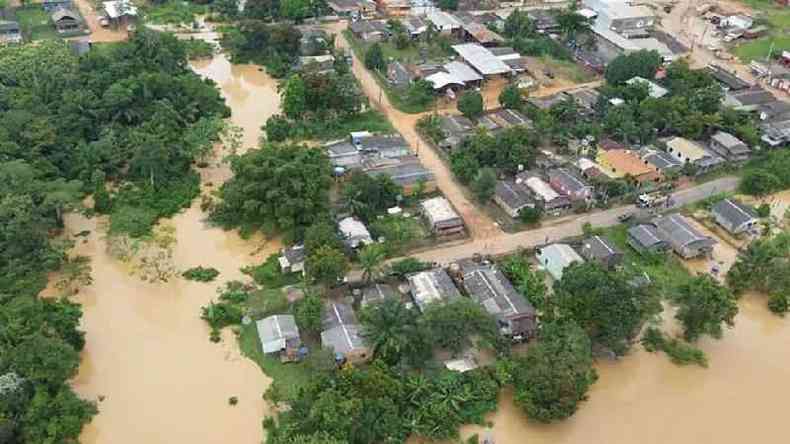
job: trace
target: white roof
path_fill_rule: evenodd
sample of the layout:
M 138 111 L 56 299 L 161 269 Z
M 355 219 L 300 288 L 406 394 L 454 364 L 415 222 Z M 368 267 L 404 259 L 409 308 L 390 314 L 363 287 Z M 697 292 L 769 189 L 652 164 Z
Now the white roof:
M 627 84 L 632 85 L 636 83 L 647 83 L 650 97 L 655 98 L 660 98 L 668 94 L 668 90 L 658 85 L 654 82 L 644 78 L 637 76 L 626 81 Z
M 442 29 L 456 29 L 461 27 L 460 21 L 454 16 L 450 14 L 435 8 L 432 8 L 427 11 L 426 15 L 426 19 L 433 23 L 437 28 Z
M 581 8 L 576 11 L 576 13 L 588 19 L 591 19 L 597 17 L 598 13 L 593 10 L 588 8 Z
M 459 218 L 459 216 L 452 207 L 446 198 L 439 196 L 423 201 L 421 205 L 426 215 L 432 224 L 434 224 L 453 220 Z
M 665 59 L 669 59 L 674 57 L 674 53 L 663 43 L 652 37 L 648 38 L 630 39 L 624 37 L 618 33 L 609 29 L 606 25 L 596 22 L 594 26 L 591 28 L 593 32 L 600 36 L 624 51 L 638 51 L 643 49 L 648 50 L 656 50 Z
M 371 237 L 370 233 L 362 222 L 352 217 L 347 217 L 339 221 L 338 226 L 339 230 L 348 238 L 365 238 L 370 239 Z
M 563 270 L 574 262 L 583 263 L 584 259 L 569 246 L 565 244 L 552 244 L 540 249 L 538 256 L 540 262 L 552 276 L 556 280 L 562 279 Z
M 450 370 L 462 373 L 468 371 L 478 368 L 477 363 L 471 359 L 467 358 L 463 358 L 461 359 L 457 359 L 444 361 L 445 367 Z
M 453 48 L 467 63 L 473 67 L 480 73 L 484 75 L 492 75 L 503 74 L 511 72 L 510 67 L 492 53 L 486 48 L 478 44 L 472 43 L 453 45 Z
M 120 17 L 125 15 L 130 16 L 137 16 L 138 12 L 137 7 L 128 0 L 116 0 L 110 1 L 103 2 L 103 7 L 106 12 L 111 19 L 116 19 Z
M 463 81 L 443 71 L 440 71 L 425 77 L 425 80 L 429 82 L 433 85 L 434 89 L 440 89 L 448 85 L 455 84 L 460 85 L 464 85 Z
M 464 82 L 472 82 L 476 81 L 483 80 L 483 77 L 476 72 L 468 65 L 462 62 L 458 61 L 453 61 L 444 65 L 444 67 L 448 72 L 451 76 Z
M 560 195 L 547 183 L 541 179 L 537 177 L 531 177 L 525 180 L 525 184 L 537 195 L 545 202 L 550 202 L 560 197 Z
M 590 168 L 596 168 L 600 170 L 601 169 L 598 164 L 591 160 L 587 158 L 582 157 L 577 160 L 576 165 L 581 171 L 584 171 Z
M 708 154 L 700 145 L 693 141 L 680 137 L 675 137 L 665 143 L 667 146 L 681 153 L 693 162 L 701 159 L 708 155 Z

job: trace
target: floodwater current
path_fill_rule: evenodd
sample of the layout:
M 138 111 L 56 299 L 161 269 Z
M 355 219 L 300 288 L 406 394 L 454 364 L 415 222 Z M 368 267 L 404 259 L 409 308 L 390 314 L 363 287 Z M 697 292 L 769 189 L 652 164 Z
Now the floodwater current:
M 242 278 L 240 268 L 260 261 L 280 248 L 278 243 L 260 238 L 242 240 L 236 233 L 206 226 L 197 199 L 192 207 L 164 222 L 175 227 L 177 240 L 173 253 L 177 269 L 182 270 L 199 265 L 216 267 L 221 273 L 216 283 L 203 284 L 176 278 L 167 283 L 151 284 L 131 275 L 125 265 L 107 254 L 102 220 L 73 215 L 68 217 L 67 230 L 72 234 L 90 229 L 91 234 L 77 245 L 75 253 L 91 257 L 94 282 L 73 298 L 84 305 L 83 328 L 87 333 L 81 368 L 72 385 L 86 399 L 97 400 L 100 412 L 84 430 L 80 441 L 85 444 L 213 444 L 223 442 L 258 444 L 263 438 L 261 422 L 267 412 L 262 395 L 270 381 L 253 362 L 241 356 L 231 332 L 226 330 L 220 344 L 210 343 L 208 327 L 199 317 L 201 307 L 216 297 L 216 288 L 228 280 Z M 200 74 L 216 80 L 233 112 L 232 123 L 242 128 L 244 147 L 257 145 L 261 124 L 280 107 L 275 82 L 254 66 L 232 66 L 223 55 L 217 55 L 212 60 L 196 63 L 194 69 Z M 211 183 L 215 187 L 228 177 L 227 165 L 215 163 L 201 171 L 204 185 Z M 229 406 L 229 397 L 238 397 L 238 405 Z
M 70 233 L 92 230 L 84 242 L 78 243 L 76 253 L 92 257 L 94 283 L 74 297 L 83 304 L 87 344 L 78 376 L 72 383 L 83 397 L 99 400 L 100 412 L 80 437 L 84 444 L 170 444 L 259 443 L 262 439 L 261 419 L 269 412 L 260 397 L 270 380 L 253 363 L 241 356 L 231 334 L 226 330 L 222 344 L 209 343 L 207 326 L 198 318 L 200 307 L 216 296 L 216 288 L 224 281 L 240 277 L 240 267 L 260 261 L 279 248 L 278 242 L 255 238 L 243 241 L 234 233 L 204 226 L 205 215 L 196 204 L 167 222 L 176 228 L 175 260 L 180 270 L 199 265 L 213 266 L 222 272 L 217 283 L 205 284 L 176 279 L 164 284 L 143 283 L 106 252 L 101 220 L 69 216 L 67 226 Z M 746 442 L 769 444 L 788 442 L 786 405 L 790 394 L 790 322 L 770 314 L 761 295 L 744 295 L 734 329 L 728 330 L 720 341 L 704 340 L 700 344 L 709 357 L 709 368 L 674 366 L 664 355 L 647 353 L 637 346 L 632 354 L 616 362 L 600 361 L 597 365 L 600 377 L 576 415 L 564 423 L 540 426 L 522 415 L 512 402 L 512 392 L 502 393 L 499 411 L 491 415 L 492 429 L 470 426 L 462 428 L 463 437 L 476 433 L 494 438 L 498 444 L 739 444 Z M 257 145 L 261 124 L 280 107 L 275 82 L 253 65 L 231 65 L 223 55 L 192 64 L 195 71 L 216 81 L 233 112 L 231 122 L 243 129 L 243 146 Z M 214 165 L 202 171 L 204 182 L 218 184 L 228 177 L 227 166 Z M 228 398 L 238 396 L 239 405 L 229 406 Z M 790 203 L 790 193 L 781 197 Z

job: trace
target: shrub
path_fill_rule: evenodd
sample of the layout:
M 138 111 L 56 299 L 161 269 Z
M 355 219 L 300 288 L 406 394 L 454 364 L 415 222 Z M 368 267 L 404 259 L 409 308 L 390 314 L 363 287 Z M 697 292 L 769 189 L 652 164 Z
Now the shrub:
M 404 277 L 408 274 L 423 271 L 431 268 L 432 264 L 421 261 L 415 258 L 410 257 L 392 263 L 390 266 L 390 274 L 402 279 Z
M 208 282 L 212 281 L 220 274 L 218 270 L 211 267 L 205 268 L 201 266 L 197 266 L 189 269 L 182 273 L 182 277 L 186 279 L 201 282 Z
M 683 365 L 696 364 L 702 367 L 707 367 L 708 364 L 707 359 L 703 351 L 687 343 L 674 338 L 666 338 L 664 334 L 656 327 L 649 327 L 645 332 L 641 340 L 643 347 L 649 352 L 663 351 L 669 356 L 671 361 L 678 365 Z

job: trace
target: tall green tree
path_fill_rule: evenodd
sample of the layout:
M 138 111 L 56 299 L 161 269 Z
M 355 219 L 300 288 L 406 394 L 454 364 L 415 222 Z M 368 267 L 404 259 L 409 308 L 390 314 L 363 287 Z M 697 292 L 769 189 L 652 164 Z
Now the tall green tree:
M 678 306 L 676 317 L 684 327 L 684 338 L 691 343 L 706 333 L 715 338 L 721 338 L 723 331 L 722 325 L 734 326 L 734 321 L 738 311 L 737 301 L 731 290 L 721 285 L 711 277 L 707 275 L 702 275 L 692 279 L 678 288 L 673 300 Z
M 655 77 L 656 71 L 663 61 L 659 53 L 656 51 L 641 50 L 636 52 L 621 55 L 612 60 L 607 66 L 604 75 L 608 84 L 613 85 L 619 85 L 636 76 L 651 80 Z
M 496 172 L 490 168 L 484 168 L 479 170 L 472 184 L 472 189 L 477 199 L 481 202 L 488 202 L 493 196 L 495 191 L 497 179 Z
M 511 109 L 520 109 L 523 103 L 523 99 L 520 91 L 516 84 L 510 84 L 503 89 L 498 98 L 500 105 L 506 108 Z
M 328 246 L 322 246 L 315 250 L 309 252 L 305 262 L 305 272 L 310 280 L 326 285 L 333 285 L 339 283 L 349 270 L 349 263 L 348 259 L 341 250 Z
M 607 270 L 597 263 L 588 262 L 583 264 L 574 263 L 563 271 L 562 279 L 554 285 L 555 293 L 551 300 L 556 304 L 556 313 L 562 318 L 574 321 L 588 333 L 593 342 L 606 347 L 618 355 L 623 355 L 628 351 L 642 326 L 649 317 L 660 312 L 661 306 L 653 291 L 638 290 L 630 284 L 624 274 Z
M 325 154 L 319 150 L 296 145 L 265 145 L 232 159 L 231 166 L 234 176 L 220 188 L 221 200 L 211 214 L 213 220 L 226 227 L 244 226 L 285 233 L 292 238 L 298 238 L 303 230 L 319 217 L 327 213 L 329 201 L 328 190 L 331 183 L 331 167 Z
M 494 346 L 498 339 L 498 331 L 495 320 L 489 315 L 481 305 L 467 298 L 461 298 L 456 300 L 445 303 L 430 304 L 425 310 L 421 319 L 424 326 L 435 346 L 448 350 L 457 355 L 473 344 L 473 339 L 478 339 L 478 345 L 490 347 Z
M 300 75 L 294 74 L 286 81 L 281 89 L 282 105 L 283 111 L 286 116 L 293 119 L 297 119 L 305 113 L 306 109 L 306 89 L 305 84 Z
M 365 67 L 371 70 L 375 70 L 382 71 L 386 67 L 386 63 L 381 45 L 379 43 L 375 43 L 369 47 L 365 53 L 364 60 Z
M 593 365 L 590 340 L 582 328 L 572 322 L 552 322 L 542 325 L 539 340 L 528 349 L 525 357 L 515 359 L 512 378 L 515 391 L 515 401 L 531 419 L 545 423 L 563 420 L 573 415 L 581 402 L 587 399 L 587 392 L 592 384 L 598 379 Z
M 372 244 L 364 247 L 359 254 L 359 262 L 361 267 L 362 267 L 364 280 L 369 283 L 380 276 L 386 255 L 386 247 L 382 244 Z
M 458 100 L 458 110 L 465 116 L 471 119 L 475 119 L 483 114 L 484 108 L 483 96 L 478 91 L 470 90 L 463 93 Z
M 430 342 L 425 330 L 419 323 L 417 315 L 413 310 L 409 310 L 402 302 L 394 298 L 387 298 L 380 304 L 363 308 L 360 318 L 363 328 L 363 335 L 366 339 L 373 352 L 374 359 L 379 359 L 391 366 L 403 363 L 417 367 L 421 367 L 431 355 Z

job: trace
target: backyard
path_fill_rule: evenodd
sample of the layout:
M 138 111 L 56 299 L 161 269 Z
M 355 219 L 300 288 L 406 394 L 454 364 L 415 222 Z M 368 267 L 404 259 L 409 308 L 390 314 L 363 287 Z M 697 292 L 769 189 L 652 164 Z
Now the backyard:
M 747 63 L 753 60 L 765 59 L 770 54 L 775 55 L 790 49 L 790 35 L 787 31 L 790 27 L 790 8 L 782 8 L 772 1 L 768 0 L 747 0 L 743 2 L 755 10 L 756 25 L 765 24 L 770 28 L 768 35 L 757 39 L 744 41 L 735 48 L 734 52 L 742 62 Z
M 31 41 L 47 39 L 57 39 L 59 36 L 52 23 L 48 12 L 43 10 L 38 4 L 18 8 L 15 12 L 18 21 L 22 30 L 23 37 Z
M 176 0 L 168 0 L 159 4 L 148 3 L 144 10 L 147 21 L 153 24 L 190 25 L 195 21 L 196 16 L 208 13 L 208 6 L 196 4 L 191 2 Z

